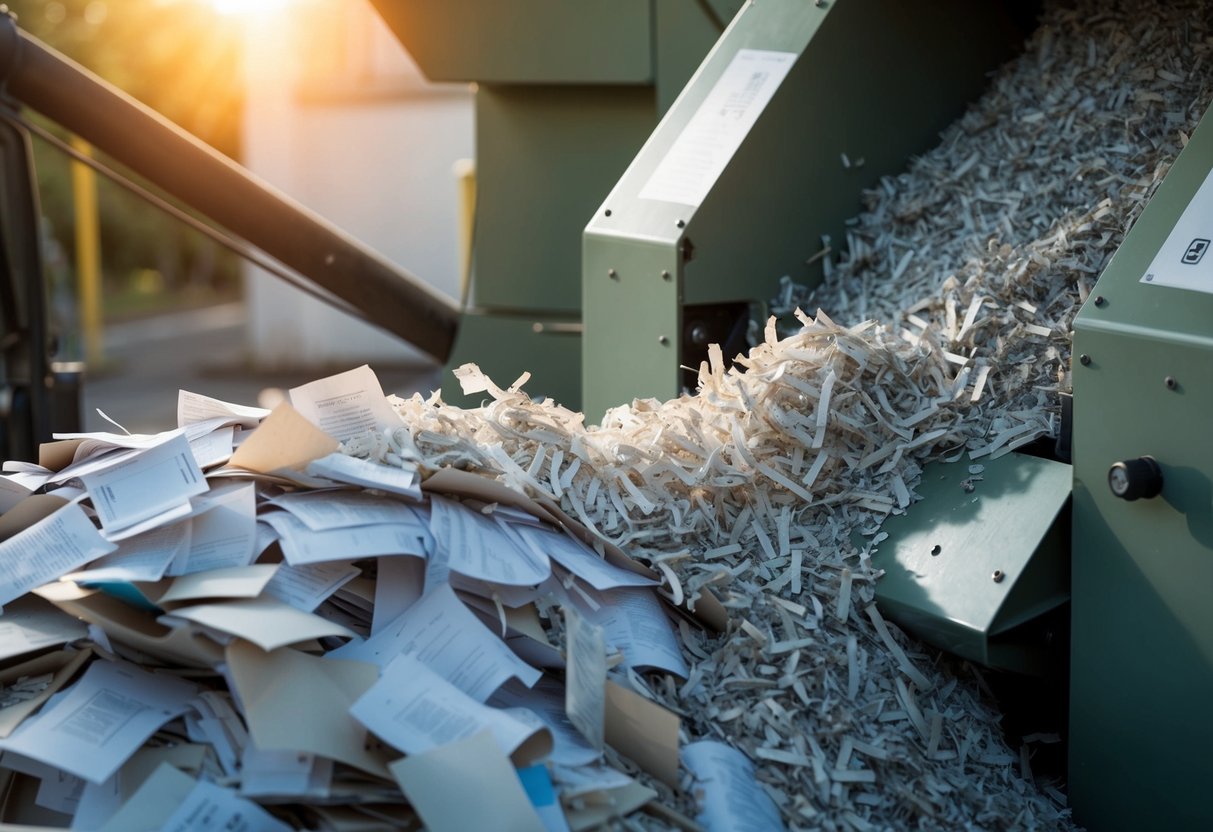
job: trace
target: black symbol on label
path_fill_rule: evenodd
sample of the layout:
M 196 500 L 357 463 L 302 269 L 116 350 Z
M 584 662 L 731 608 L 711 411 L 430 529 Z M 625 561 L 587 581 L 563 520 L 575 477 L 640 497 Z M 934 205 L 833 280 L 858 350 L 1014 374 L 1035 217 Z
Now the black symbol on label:
M 1208 249 L 1210 244 L 1210 240 L 1203 238 L 1196 238 L 1188 246 L 1182 258 L 1183 263 L 1189 265 L 1195 265 L 1200 262 Z

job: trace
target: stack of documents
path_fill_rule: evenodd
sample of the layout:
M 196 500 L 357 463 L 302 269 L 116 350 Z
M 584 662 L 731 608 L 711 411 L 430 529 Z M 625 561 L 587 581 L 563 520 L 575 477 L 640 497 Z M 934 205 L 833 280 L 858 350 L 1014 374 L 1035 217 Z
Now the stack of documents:
M 779 818 L 742 755 L 719 743 L 696 744 L 680 761 L 680 717 L 653 700 L 643 679 L 688 676 L 678 631 L 699 621 L 658 594 L 659 576 L 591 535 L 560 511 L 472 473 L 376 463 L 343 454 L 341 443 L 354 436 L 389 433 L 401 425 L 368 367 L 291 390 L 291 400 L 270 412 L 180 392 L 177 429 L 155 435 L 75 434 L 43 446 L 39 463 L 8 463 L 0 480 L 0 606 L 0 822 L 90 830 L 318 829 L 558 830 L 590 828 L 643 808 L 669 823 L 696 825 L 680 813 L 680 763 L 701 782 L 716 781 L 721 824 L 734 812 Z

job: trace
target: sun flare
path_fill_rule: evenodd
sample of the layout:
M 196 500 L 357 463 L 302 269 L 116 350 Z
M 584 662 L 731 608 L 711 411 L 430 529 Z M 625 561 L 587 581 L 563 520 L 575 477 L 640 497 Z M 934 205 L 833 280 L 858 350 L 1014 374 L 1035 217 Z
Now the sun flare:
M 280 10 L 287 4 L 287 0 L 209 0 L 217 12 L 227 15 L 250 14 L 261 14 Z

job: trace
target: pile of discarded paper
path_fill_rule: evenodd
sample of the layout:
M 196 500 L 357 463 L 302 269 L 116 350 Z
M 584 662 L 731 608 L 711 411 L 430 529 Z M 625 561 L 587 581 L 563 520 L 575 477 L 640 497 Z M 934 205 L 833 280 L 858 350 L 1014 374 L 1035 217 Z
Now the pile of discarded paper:
M 731 370 L 714 350 L 697 395 L 618 408 L 594 428 L 580 415 L 462 368 L 466 390 L 484 392 L 484 407 L 459 410 L 435 398 L 385 399 L 367 369 L 301 387 L 273 414 L 181 393 L 178 430 L 153 437 L 70 437 L 46 448 L 40 466 L 10 464 L 0 483 L 0 739 L 4 821 L 115 830 L 164 829 L 559 829 L 611 825 L 722 829 L 1065 828 L 1064 796 L 1032 774 L 1033 738 L 1007 740 L 971 669 L 961 674 L 887 625 L 874 603 L 872 553 L 883 517 L 909 508 L 924 460 L 992 457 L 1054 430 L 1055 393 L 1066 386 L 1070 323 L 1079 304 L 1209 102 L 1213 33 L 1199 3 L 1078 3 L 1051 3 L 1025 54 L 994 77 L 990 92 L 903 176 L 881 183 L 816 301 L 842 324 L 819 312 L 783 339 L 775 328 Z
M 362 829 L 425 826 L 436 830 L 589 828 L 650 803 L 656 794 L 604 760 L 606 747 L 670 786 L 679 784 L 680 718 L 629 687 L 635 669 L 688 676 L 671 616 L 720 628 L 725 614 L 709 600 L 676 613 L 655 591 L 659 576 L 588 534 L 559 510 L 479 476 L 454 470 L 420 473 L 413 464 L 377 464 L 338 453 L 339 440 L 401 426 L 372 372 L 366 367 L 292 390 L 290 400 L 269 413 L 180 392 L 178 429 L 153 436 L 106 434 L 66 436 L 42 449 L 41 465 L 9 463 L 3 491 L 0 675 L 0 767 L 8 781 L 3 820 L 87 829 Z M 752 780 L 745 757 L 709 741 L 683 748 L 683 763 L 779 825 L 778 811 Z M 668 823 L 681 822 L 676 810 L 657 808 Z

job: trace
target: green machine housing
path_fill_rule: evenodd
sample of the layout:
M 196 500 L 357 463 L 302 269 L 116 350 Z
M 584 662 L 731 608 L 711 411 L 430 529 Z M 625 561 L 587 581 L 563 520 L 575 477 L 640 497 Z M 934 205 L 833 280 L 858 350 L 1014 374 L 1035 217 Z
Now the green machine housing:
M 1213 401 L 1213 258 L 1204 256 L 1213 238 L 1213 116 L 1208 112 L 1094 288 L 1074 324 L 1074 360 L 1072 603 L 1069 790 L 1077 821 L 1093 829 L 1213 829 L 1213 806 L 1206 791 L 1213 780 L 1213 714 L 1213 448 L 1209 430 Z
M 841 240 L 844 220 L 858 212 L 860 193 L 922 151 L 984 86 L 985 73 L 1011 54 L 1023 35 L 1002 4 L 969 4 L 954 0 L 909 4 L 886 0 L 761 0 L 517 0 L 508 4 L 480 0 L 374 0 L 374 5 L 431 80 L 475 82 L 477 197 L 474 251 L 474 305 L 463 315 L 449 367 L 473 360 L 503 384 L 530 370 L 529 390 L 599 417 L 608 407 L 646 396 L 673 397 L 685 386 L 679 366 L 697 366 L 710 341 L 744 349 L 743 333 L 787 275 L 806 284 L 820 278 L 807 263 L 820 249 L 823 234 Z M 735 151 L 719 158 L 704 198 L 691 206 L 641 193 L 681 136 L 694 141 L 705 103 L 736 77 L 727 69 L 742 51 L 781 52 L 791 63 L 790 73 L 770 84 L 770 103 L 749 109 L 757 117 L 735 136 Z M 448 373 L 443 399 L 460 405 L 466 402 Z
M 577 408 L 581 399 L 581 233 L 595 206 L 613 185 L 739 7 L 743 0 L 554 0 L 373 0 L 373 4 L 427 77 L 434 81 L 474 82 L 477 195 L 473 261 L 473 302 L 462 318 L 447 369 L 472 361 L 504 385 L 528 370 L 534 378 L 527 388 Z M 443 400 L 457 404 L 477 404 L 465 398 L 449 372 L 444 374 Z

